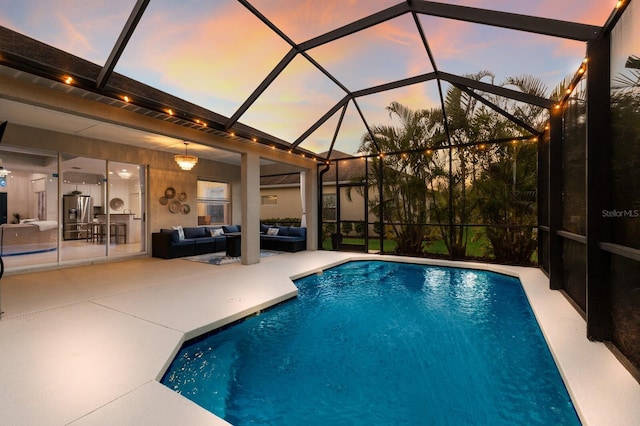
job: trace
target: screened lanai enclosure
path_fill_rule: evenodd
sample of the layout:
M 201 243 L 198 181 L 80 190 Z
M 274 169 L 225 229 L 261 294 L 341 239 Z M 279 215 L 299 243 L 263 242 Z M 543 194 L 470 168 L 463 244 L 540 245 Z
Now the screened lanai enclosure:
M 416 109 L 393 100 L 385 109 L 391 119 L 368 125 L 354 154 L 339 151 L 338 138 L 334 138 L 325 164 L 319 165 L 321 220 L 318 230 L 325 249 L 374 252 L 538 266 L 549 275 L 552 288 L 565 292 L 586 320 L 589 339 L 611 341 L 636 372 L 640 362 L 640 141 L 640 61 L 638 50 L 640 7 L 629 4 L 625 13 L 613 15 L 604 29 L 585 42 L 586 55 L 579 67 L 548 92 L 540 78 L 525 76 L 507 77 L 506 86 L 517 87 L 517 93 L 500 92 L 494 87 L 480 87 L 486 78 L 495 83 L 493 73 L 485 71 L 465 76 L 473 82 L 437 81 L 440 102 L 429 108 Z M 344 110 L 337 123 L 338 130 L 344 115 Z
M 500 1 L 494 0 L 424 1 L 416 0 L 307 1 L 235 0 L 174 2 L 169 0 L 47 1 L 47 14 L 40 1 L 0 1 L 0 76 L 14 79 L 17 85 L 30 84 L 136 113 L 165 125 L 181 126 L 225 142 L 230 152 L 248 143 L 308 162 L 308 178 L 317 180 L 317 212 L 307 226 L 317 233 L 318 248 L 515 264 L 538 267 L 548 274 L 551 288 L 563 291 L 586 320 L 588 339 L 610 341 L 633 373 L 640 367 L 640 49 L 640 5 L 637 0 Z M 3 96 L 0 112 L 12 109 L 12 94 Z M 188 145 L 191 153 L 208 144 L 205 137 Z M 12 119 L 17 125 L 35 125 L 23 114 Z M 153 149 L 182 152 L 182 141 L 177 148 L 154 145 Z

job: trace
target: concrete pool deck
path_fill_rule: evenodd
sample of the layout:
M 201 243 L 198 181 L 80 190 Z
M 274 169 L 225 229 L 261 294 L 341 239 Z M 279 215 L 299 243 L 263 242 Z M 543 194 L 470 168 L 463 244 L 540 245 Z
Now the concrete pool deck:
M 295 295 L 296 289 L 290 280 L 353 259 L 373 258 L 405 261 L 410 259 L 383 256 L 321 251 L 307 251 L 264 258 L 259 264 L 247 266 L 236 264 L 217 266 L 177 259 L 170 260 L 147 258 L 6 276 L 0 282 L 2 318 L 0 322 L 0 423 L 10 425 L 175 425 L 219 425 L 228 424 L 157 382 L 183 341 Z M 559 291 L 549 291 L 547 277 L 539 269 L 468 263 L 456 263 L 413 258 L 415 262 L 486 269 L 520 277 L 584 425 L 640 425 L 640 385 L 603 344 L 586 340 L 585 322 Z

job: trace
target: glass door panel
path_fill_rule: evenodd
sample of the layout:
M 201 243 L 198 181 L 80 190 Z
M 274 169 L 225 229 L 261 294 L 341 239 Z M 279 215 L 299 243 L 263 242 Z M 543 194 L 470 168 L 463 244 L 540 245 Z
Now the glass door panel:
M 106 161 L 63 154 L 60 161 L 61 213 L 62 235 L 60 261 L 69 261 L 106 256 L 106 246 L 107 240 L 104 224 L 100 223 L 100 215 L 104 210 L 106 195 Z
M 109 162 L 108 169 L 108 199 L 107 208 L 100 219 L 109 225 L 106 230 L 109 243 L 109 256 L 116 256 L 145 251 L 145 170 L 144 166 L 127 163 Z
M 59 228 L 58 213 L 59 205 L 58 200 L 57 153 L 15 150 L 4 146 L 0 151 L 2 166 L 0 170 L 0 251 L 6 270 L 15 270 L 32 265 L 55 264 L 58 260 L 58 246 Z

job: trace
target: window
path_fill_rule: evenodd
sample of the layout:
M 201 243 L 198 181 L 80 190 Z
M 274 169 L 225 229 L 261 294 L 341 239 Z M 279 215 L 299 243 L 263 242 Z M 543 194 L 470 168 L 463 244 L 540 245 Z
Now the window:
M 267 195 L 261 197 L 261 204 L 264 205 L 277 205 L 277 201 L 278 199 L 277 195 Z
M 197 202 L 198 216 L 203 218 L 203 224 L 227 224 L 231 223 L 230 212 L 230 183 L 204 180 L 198 180 L 197 185 Z
M 336 205 L 337 207 L 336 198 L 336 194 L 323 194 L 322 217 L 323 220 L 336 220 Z

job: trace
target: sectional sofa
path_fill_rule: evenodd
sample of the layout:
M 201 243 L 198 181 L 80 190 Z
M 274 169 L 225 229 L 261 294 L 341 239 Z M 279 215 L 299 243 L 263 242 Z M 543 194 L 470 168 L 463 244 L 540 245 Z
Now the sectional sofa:
M 227 238 L 225 234 L 241 232 L 241 225 L 229 225 L 227 226 L 210 226 L 184 227 L 180 229 L 162 229 L 158 232 L 152 233 L 152 256 L 166 259 L 225 251 L 227 250 Z M 261 249 L 292 252 L 298 252 L 306 249 L 306 228 L 296 227 L 274 226 L 260 225 L 260 245 Z
M 260 245 L 261 249 L 280 251 L 295 252 L 306 250 L 306 233 L 307 229 L 303 227 L 274 226 L 260 224 Z
M 182 227 L 182 236 L 179 229 L 161 229 L 160 232 L 152 233 L 152 256 L 166 259 L 217 252 L 226 250 L 226 238 L 223 230 L 221 226 L 204 226 L 200 227 Z

